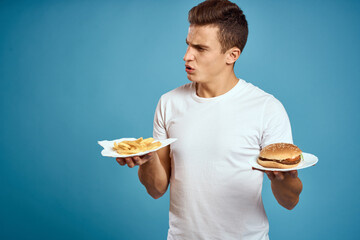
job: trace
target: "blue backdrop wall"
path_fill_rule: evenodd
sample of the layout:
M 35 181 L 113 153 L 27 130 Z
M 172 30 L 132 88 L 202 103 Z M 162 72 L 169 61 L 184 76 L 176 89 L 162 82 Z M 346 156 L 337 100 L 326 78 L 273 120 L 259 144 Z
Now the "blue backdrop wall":
M 137 170 L 119 166 L 114 159 L 102 157 L 98 140 L 132 137 L 151 136 L 153 116 L 158 99 L 163 93 L 188 82 L 182 58 L 186 50 L 187 11 L 199 1 L 65 1 L 18 1 L 2 0 L 0 4 L 0 153 L 0 239 L 165 239 L 167 234 L 169 194 L 157 200 L 152 199 L 137 179 Z M 301 149 L 319 156 L 319 163 L 314 167 L 298 171 L 304 186 L 299 205 L 291 212 L 279 206 L 273 196 L 267 178 L 264 183 L 263 198 L 270 225 L 270 238 L 276 239 L 349 239 L 357 234 L 360 212 L 359 208 L 358 173 L 360 164 L 357 158 L 360 115 L 359 107 L 360 55 L 360 1 L 331 0 L 327 1 L 272 1 L 258 0 L 254 1 L 236 1 L 246 14 L 250 31 L 247 45 L 235 68 L 237 76 L 276 96 L 286 108 L 292 124 L 294 141 Z

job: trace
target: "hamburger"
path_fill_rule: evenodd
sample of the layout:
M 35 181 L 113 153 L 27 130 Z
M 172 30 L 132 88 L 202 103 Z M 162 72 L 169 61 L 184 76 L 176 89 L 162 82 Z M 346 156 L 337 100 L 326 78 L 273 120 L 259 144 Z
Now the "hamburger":
M 296 145 L 288 143 L 275 143 L 267 146 L 261 150 L 257 162 L 262 166 L 270 168 L 279 168 L 284 169 L 296 167 L 301 161 L 302 152 Z

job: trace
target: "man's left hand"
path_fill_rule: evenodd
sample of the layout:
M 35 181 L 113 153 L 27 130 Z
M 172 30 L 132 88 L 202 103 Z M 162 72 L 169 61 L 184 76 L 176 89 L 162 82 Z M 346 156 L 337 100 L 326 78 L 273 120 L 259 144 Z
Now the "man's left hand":
M 253 168 L 251 169 L 260 171 L 266 174 L 271 181 L 275 179 L 278 180 L 283 180 L 287 177 L 297 178 L 298 174 L 297 170 L 285 171 L 271 171 L 261 170 L 253 167 Z
M 253 170 L 258 170 L 267 174 L 268 177 L 271 181 L 271 186 L 273 193 L 279 204 L 286 208 L 290 210 L 295 207 L 299 200 L 299 196 L 302 190 L 302 184 L 299 178 L 298 179 L 298 174 L 297 170 L 285 171 L 284 172 L 280 171 L 269 171 L 253 168 Z

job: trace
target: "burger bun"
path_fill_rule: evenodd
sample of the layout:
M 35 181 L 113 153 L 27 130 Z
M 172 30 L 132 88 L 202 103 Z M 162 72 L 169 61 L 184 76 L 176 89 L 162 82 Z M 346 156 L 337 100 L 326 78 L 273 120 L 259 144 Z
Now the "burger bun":
M 261 150 L 259 157 L 257 161 L 261 166 L 269 168 L 273 168 L 286 169 L 293 168 L 299 165 L 301 161 L 301 156 L 302 152 L 296 145 L 288 143 L 275 143 L 267 146 Z

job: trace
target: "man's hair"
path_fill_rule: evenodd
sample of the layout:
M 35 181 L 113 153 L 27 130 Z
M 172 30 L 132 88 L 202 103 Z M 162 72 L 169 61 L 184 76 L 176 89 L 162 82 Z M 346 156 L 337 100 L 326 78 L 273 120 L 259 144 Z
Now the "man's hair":
M 194 7 L 190 10 L 188 16 L 188 20 L 191 25 L 197 25 L 201 26 L 208 25 L 213 25 L 219 28 L 218 36 L 222 49 L 222 53 L 224 53 L 229 49 L 233 47 L 238 47 L 242 52 L 245 46 L 247 40 L 248 32 L 248 26 L 247 21 L 243 12 L 236 4 L 231 2 L 227 0 L 207 0 Z

